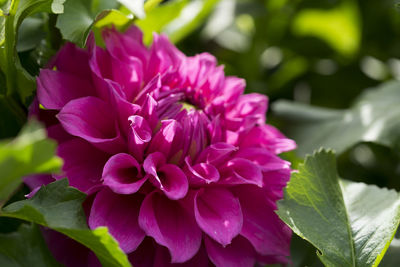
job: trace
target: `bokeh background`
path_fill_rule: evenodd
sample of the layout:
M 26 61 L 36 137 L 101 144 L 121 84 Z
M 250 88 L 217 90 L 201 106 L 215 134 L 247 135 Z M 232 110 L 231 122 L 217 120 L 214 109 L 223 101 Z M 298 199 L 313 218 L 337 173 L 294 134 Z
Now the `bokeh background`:
M 305 154 L 314 152 L 309 145 L 322 128 L 314 127 L 313 132 L 309 132 L 309 139 L 299 138 L 299 127 L 292 127 L 296 122 L 287 119 L 277 104 L 283 99 L 303 104 L 330 109 L 329 114 L 336 110 L 346 113 L 365 92 L 390 80 L 400 80 L 400 9 L 396 0 L 169 0 L 150 10 L 144 19 L 131 21 L 118 15 L 112 14 L 104 19 L 93 22 L 95 34 L 98 38 L 101 28 L 112 23 L 122 30 L 132 23 L 137 24 L 145 33 L 145 42 L 150 44 L 153 31 L 166 33 L 187 56 L 206 51 L 216 56 L 220 64 L 224 65 L 226 74 L 245 78 L 248 92 L 267 94 L 271 102 L 267 120 L 281 129 L 284 133 L 298 142 L 299 150 L 282 155 L 292 162 L 295 169 Z M 338 153 L 338 170 L 342 178 L 400 190 L 400 163 L 399 144 L 400 132 L 390 146 L 385 146 L 376 142 L 353 142 Z M 32 76 L 37 75 L 39 71 L 63 44 L 62 34 L 58 31 L 54 14 L 41 13 L 24 20 L 20 28 L 17 46 L 18 55 L 22 65 Z M 314 248 L 295 236 L 293 243 L 293 266 L 321 266 Z M 1 123 L 0 138 L 16 136 L 20 126 L 7 111 L 5 103 L 0 103 Z M 400 266 L 400 241 L 395 240 L 380 266 Z M 128 15 L 128 11 L 113 0 L 92 0 L 88 18 L 93 19 L 99 7 L 117 7 L 122 14 Z M 378 106 L 381 116 L 390 116 L 397 104 L 395 99 L 391 104 Z M 309 117 L 319 117 L 323 112 L 315 108 L 304 113 Z M 337 133 L 338 140 L 352 133 L 344 128 L 343 133 Z M 308 124 L 302 124 L 300 130 L 307 132 Z M 352 127 L 357 130 L 357 124 L 349 125 L 340 127 Z M 13 198 L 23 198 L 22 193 Z M 26 111 L 29 104 L 29 98 L 25 105 Z M 68 4 L 80 1 L 68 0 Z M 0 85 L 3 78 L 0 74 Z

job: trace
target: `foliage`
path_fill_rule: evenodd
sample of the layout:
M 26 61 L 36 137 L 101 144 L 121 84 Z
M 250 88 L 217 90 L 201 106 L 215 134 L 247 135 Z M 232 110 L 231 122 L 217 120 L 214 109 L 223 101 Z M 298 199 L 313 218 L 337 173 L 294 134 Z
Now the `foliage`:
M 104 227 L 91 231 L 87 227 L 82 205 L 86 195 L 68 186 L 66 180 L 61 180 L 44 187 L 31 199 L 23 199 L 27 189 L 22 186 L 23 177 L 29 174 L 57 172 L 63 163 L 55 154 L 56 143 L 46 138 L 45 130 L 35 121 L 27 121 L 29 107 L 35 96 L 35 77 L 67 40 L 84 48 L 92 30 L 99 45 L 103 45 L 99 37 L 104 27 L 115 27 L 122 31 L 134 23 L 143 30 L 145 43 L 150 44 L 153 32 L 165 33 L 188 55 L 209 51 L 224 65 L 226 73 L 246 78 L 248 92 L 257 92 L 269 95 L 273 112 L 267 118 L 298 143 L 298 151 L 283 155 L 300 171 L 293 174 L 277 212 L 296 234 L 293 240 L 291 260 L 294 266 L 378 266 L 397 266 L 399 261 L 399 235 L 389 246 L 399 222 L 399 201 L 400 179 L 399 165 L 400 113 L 397 103 L 400 99 L 400 13 L 393 0 L 260 0 L 146 0 L 0 0 L 0 139 L 0 207 L 9 202 L 1 211 L 0 226 L 11 226 L 0 229 L 0 266 L 59 266 L 45 244 L 40 227 L 45 226 L 72 238 L 91 249 L 105 266 L 129 266 L 127 258 Z M 320 150 L 320 146 L 337 151 Z

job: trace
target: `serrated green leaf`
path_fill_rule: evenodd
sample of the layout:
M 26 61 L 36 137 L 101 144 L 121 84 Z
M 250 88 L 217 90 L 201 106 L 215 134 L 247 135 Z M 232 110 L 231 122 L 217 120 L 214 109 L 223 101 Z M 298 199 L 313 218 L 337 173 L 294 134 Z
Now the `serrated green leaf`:
M 22 178 L 28 174 L 45 173 L 50 173 L 57 172 L 62 165 L 62 160 L 58 157 L 54 155 L 56 146 L 56 144 L 53 140 L 47 139 L 47 133 L 37 121 L 30 121 L 22 130 L 18 137 L 13 140 L 0 142 L 0 168 L 1 172 L 0 187 L 0 207 L 22 183 Z
M 68 186 L 68 181 L 63 179 L 42 187 L 31 199 L 15 202 L 3 208 L 1 216 L 16 218 L 36 223 L 50 228 L 64 234 L 86 246 L 94 252 L 104 267 L 120 267 L 131 266 L 127 257 L 119 247 L 117 241 L 110 235 L 106 227 L 100 227 L 92 231 L 88 229 L 84 212 L 82 207 L 82 203 L 87 195 L 74 188 Z
M 60 266 L 49 251 L 38 227 L 32 223 L 32 225 L 22 224 L 17 232 L 6 234 L 0 234 L 0 266 L 11 267 L 21 267 L 44 266 L 53 267 Z
M 400 109 L 398 104 L 400 101 L 400 82 L 394 81 L 382 85 L 375 89 L 367 91 L 358 99 L 351 108 L 344 110 L 338 110 L 325 108 L 313 107 L 303 104 L 286 101 L 278 101 L 273 106 L 274 114 L 284 122 L 283 128 L 286 128 L 288 135 L 297 141 L 299 154 L 303 155 L 321 147 L 326 147 L 335 149 L 339 155 L 352 146 L 359 142 L 373 142 L 392 147 L 396 149 L 400 148 Z
M 119 11 L 114 9 L 118 4 L 114 1 L 101 0 L 97 1 L 91 0 L 86 1 L 76 0 L 68 0 L 64 6 L 64 13 L 58 16 L 56 26 L 60 31 L 64 39 L 75 43 L 82 47 L 85 46 L 88 36 L 92 28 L 98 21 L 111 15 L 112 19 L 116 17 L 120 20 L 124 18 L 129 21 L 130 18 Z
M 377 266 L 381 260 L 393 237 L 400 221 L 400 198 L 398 193 L 393 190 L 381 189 L 373 185 L 349 182 L 340 182 L 336 169 L 336 161 L 334 153 L 330 151 L 320 150 L 311 156 L 307 156 L 303 165 L 300 165 L 298 173 L 293 173 L 292 177 L 285 190 L 284 199 L 278 202 L 279 209 L 277 213 L 284 222 L 291 227 L 294 232 L 314 245 L 318 250 L 318 256 L 326 266 Z

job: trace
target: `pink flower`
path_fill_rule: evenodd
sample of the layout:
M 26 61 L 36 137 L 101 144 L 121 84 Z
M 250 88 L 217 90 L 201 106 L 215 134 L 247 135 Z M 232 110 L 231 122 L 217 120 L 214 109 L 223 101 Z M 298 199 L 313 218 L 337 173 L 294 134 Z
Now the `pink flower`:
M 123 35 L 111 28 L 104 32 L 106 50 L 96 46 L 91 39 L 87 50 L 80 49 L 71 44 L 66 44 L 50 64 L 49 68 L 41 71 L 38 80 L 38 102 L 45 108 L 38 111 L 40 119 L 46 123 L 49 135 L 59 142 L 58 155 L 64 159 L 63 175 L 54 178 L 68 177 L 70 185 L 90 195 L 93 200 L 89 207 L 88 223 L 91 228 L 106 226 L 132 261 L 134 266 L 174 266 L 180 262 L 190 266 L 208 266 L 210 262 L 217 266 L 254 266 L 255 262 L 270 263 L 287 263 L 291 232 L 275 213 L 277 200 L 282 197 L 282 191 L 290 176 L 290 164 L 275 155 L 295 148 L 295 143 L 285 137 L 275 128 L 265 123 L 268 97 L 258 94 L 243 94 L 245 83 L 242 79 L 224 76 L 223 66 L 217 66 L 214 56 L 204 53 L 188 58 L 171 44 L 165 35 L 155 35 L 153 44 L 149 49 L 142 44 L 142 32 L 133 26 Z

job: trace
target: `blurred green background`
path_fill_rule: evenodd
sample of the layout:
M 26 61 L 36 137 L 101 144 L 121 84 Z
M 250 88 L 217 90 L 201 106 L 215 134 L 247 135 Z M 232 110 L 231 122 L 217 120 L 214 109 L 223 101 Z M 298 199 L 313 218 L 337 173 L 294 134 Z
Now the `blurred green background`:
M 379 93 L 383 100 L 377 104 L 373 98 L 366 101 L 372 113 L 369 117 L 384 126 L 383 134 L 371 142 L 352 133 L 363 130 L 356 119 L 344 122 L 339 119 L 328 126 L 321 124 L 332 121 L 336 110 L 356 116 L 363 107 L 351 113 L 350 109 L 363 93 L 387 81 L 400 79 L 400 11 L 397 0 L 189 0 L 171 0 L 167 1 L 149 0 L 145 5 L 146 17 L 132 21 L 145 32 L 145 42 L 150 44 L 153 31 L 166 33 L 187 56 L 207 51 L 217 57 L 219 63 L 225 65 L 225 73 L 243 78 L 247 81 L 247 92 L 256 92 L 268 95 L 271 104 L 267 120 L 278 127 L 288 136 L 297 141 L 300 150 L 283 155 L 296 167 L 306 153 L 312 153 L 313 138 L 330 133 L 331 142 L 315 140 L 316 146 L 324 145 L 327 149 L 336 138 L 347 142 L 338 141 L 338 167 L 340 176 L 347 179 L 400 190 L 400 93 L 400 86 L 395 90 Z M 86 8 L 76 8 L 80 1 L 68 0 L 65 5 L 65 13 L 58 17 L 54 14 L 40 13 L 24 20 L 20 28 L 17 49 L 22 66 L 34 77 L 63 43 L 63 38 L 82 45 L 85 41 L 84 33 L 92 28 L 98 37 L 101 28 L 113 23 L 122 30 L 132 23 L 129 11 L 113 0 L 88 0 Z M 295 237 L 293 244 L 293 265 L 298 266 L 320 266 L 313 247 Z M 293 106 L 291 122 L 281 106 L 275 105 L 281 98 L 307 105 L 297 118 L 302 122 L 295 126 L 297 109 Z M 0 129 L 0 137 L 11 137 L 17 133 L 21 125 L 15 125 L 14 115 L 6 116 L 7 109 L 0 110 L 3 116 L 1 123 L 10 127 Z M 88 25 L 81 25 L 78 20 L 75 25 L 58 25 L 57 19 L 66 18 L 76 11 L 82 12 L 89 17 Z M 400 266 L 399 243 L 398 239 L 383 260 L 382 266 Z M 118 8 L 98 21 L 95 16 L 107 8 Z M 309 109 L 308 105 L 326 108 L 330 110 Z M 23 103 L 26 112 L 32 97 Z M 0 71 L 0 84 L 5 79 Z M 335 127 L 342 130 L 332 134 Z

